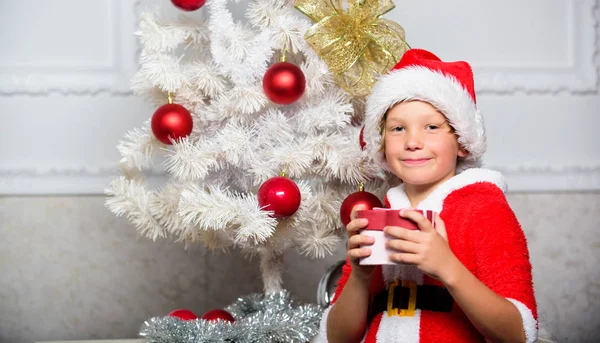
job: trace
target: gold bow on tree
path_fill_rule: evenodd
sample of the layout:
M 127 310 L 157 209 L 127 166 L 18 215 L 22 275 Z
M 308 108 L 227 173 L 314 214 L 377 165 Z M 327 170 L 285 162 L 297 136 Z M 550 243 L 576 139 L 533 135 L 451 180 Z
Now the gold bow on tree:
M 380 17 L 395 7 L 392 0 L 347 0 L 347 9 L 342 8 L 345 0 L 296 0 L 295 8 L 316 22 L 305 34 L 305 38 L 308 43 L 328 66 L 335 77 L 337 84 L 354 96 L 361 96 L 368 95 L 375 82 L 376 75 L 385 74 L 398 62 L 403 54 L 410 48 L 405 40 L 405 31 L 400 25 L 394 22 Z

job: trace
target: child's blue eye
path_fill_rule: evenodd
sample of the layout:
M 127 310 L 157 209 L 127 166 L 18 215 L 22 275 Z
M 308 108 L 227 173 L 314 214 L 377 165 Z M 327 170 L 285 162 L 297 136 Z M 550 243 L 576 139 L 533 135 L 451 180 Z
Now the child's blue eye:
M 404 128 L 402 127 L 396 127 L 392 128 L 392 131 L 396 132 L 400 132 L 404 131 Z
M 434 130 L 439 129 L 439 126 L 431 124 L 429 126 L 428 124 L 426 128 L 429 130 Z

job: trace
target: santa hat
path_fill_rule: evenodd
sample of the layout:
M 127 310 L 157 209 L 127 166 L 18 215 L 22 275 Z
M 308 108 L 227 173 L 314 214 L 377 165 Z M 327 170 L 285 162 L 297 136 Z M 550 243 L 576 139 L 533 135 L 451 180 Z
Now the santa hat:
M 385 169 L 389 170 L 383 151 L 379 151 L 381 146 L 381 130 L 385 113 L 396 104 L 405 101 L 417 100 L 427 102 L 436 108 L 446 117 L 458 136 L 458 142 L 469 153 L 467 157 L 459 158 L 457 166 L 457 173 L 472 167 L 481 167 L 481 160 L 486 148 L 486 142 L 483 118 L 477 107 L 472 69 L 468 63 L 463 61 L 453 62 L 444 62 L 431 52 L 419 49 L 410 49 L 402 57 L 398 64 L 387 74 L 383 76 L 373 88 L 367 102 L 364 132 L 365 149 L 368 154 L 375 157 L 375 161 Z

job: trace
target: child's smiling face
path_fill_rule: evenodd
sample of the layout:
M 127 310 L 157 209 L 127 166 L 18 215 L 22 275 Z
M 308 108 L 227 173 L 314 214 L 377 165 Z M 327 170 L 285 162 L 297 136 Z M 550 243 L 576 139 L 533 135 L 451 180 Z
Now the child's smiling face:
M 428 103 L 420 101 L 409 101 L 400 103 L 391 108 L 387 113 L 384 125 L 384 148 L 386 160 L 390 167 L 391 171 L 408 185 L 423 186 L 434 186 L 454 176 L 456 172 L 457 158 L 467 156 L 467 152 L 459 146 L 456 135 L 445 117 L 434 107 Z

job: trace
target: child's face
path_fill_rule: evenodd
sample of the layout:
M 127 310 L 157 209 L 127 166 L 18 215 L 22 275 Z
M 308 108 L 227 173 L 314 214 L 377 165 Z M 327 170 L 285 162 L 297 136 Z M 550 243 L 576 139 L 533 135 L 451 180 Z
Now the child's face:
M 447 120 L 438 110 L 428 103 L 420 101 L 411 101 L 397 104 L 388 111 L 384 127 L 385 133 L 385 157 L 393 173 L 401 179 L 405 184 L 423 186 L 434 186 L 454 176 L 456 169 L 457 157 L 465 157 L 468 153 L 460 148 L 457 138 Z

